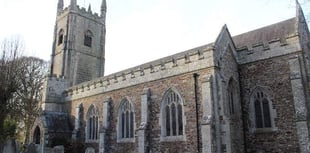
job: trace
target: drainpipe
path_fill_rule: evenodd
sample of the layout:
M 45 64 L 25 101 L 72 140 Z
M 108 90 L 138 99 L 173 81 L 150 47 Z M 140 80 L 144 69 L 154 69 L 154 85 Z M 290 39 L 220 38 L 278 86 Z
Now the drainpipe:
M 197 136 L 197 149 L 198 153 L 200 153 L 200 137 L 199 139 L 200 135 L 199 120 L 199 111 L 198 96 L 198 80 L 199 74 L 195 73 L 193 74 L 194 80 L 194 85 L 195 89 L 193 90 L 195 90 L 194 94 L 195 92 L 195 97 L 196 113 L 196 120 Z

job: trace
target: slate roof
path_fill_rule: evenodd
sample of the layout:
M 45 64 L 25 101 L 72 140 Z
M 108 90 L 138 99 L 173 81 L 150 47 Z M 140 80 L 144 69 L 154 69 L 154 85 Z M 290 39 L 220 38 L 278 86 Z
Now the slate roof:
M 258 43 L 267 43 L 275 39 L 281 39 L 291 35 L 295 35 L 297 31 L 297 18 L 296 17 L 277 23 L 264 27 L 251 31 L 232 37 L 237 48 L 241 48 L 245 46 L 247 46 L 248 47 Z

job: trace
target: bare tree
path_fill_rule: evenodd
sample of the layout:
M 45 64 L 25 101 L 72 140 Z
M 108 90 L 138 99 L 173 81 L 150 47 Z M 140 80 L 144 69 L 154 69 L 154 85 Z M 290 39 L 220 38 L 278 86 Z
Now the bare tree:
M 25 142 L 28 143 L 29 133 L 30 129 L 35 119 L 39 113 L 39 103 L 41 99 L 41 94 L 44 78 L 47 72 L 48 66 L 47 62 L 41 59 L 34 57 L 26 57 L 22 56 L 24 49 L 23 44 L 20 38 L 16 37 L 16 38 L 7 39 L 0 43 L 0 152 L 2 149 L 2 145 L 6 138 L 6 135 L 4 127 L 4 122 L 8 117 L 13 119 L 21 123 L 23 123 L 24 127 L 23 129 L 25 134 Z
M 18 84 L 17 77 L 21 70 L 19 65 L 20 65 L 19 61 L 17 60 L 21 55 L 24 49 L 23 44 L 19 38 L 13 38 L 9 40 L 4 40 L 0 45 L 0 113 L 0 149 L 2 148 L 1 145 L 5 139 L 5 133 L 1 133 L 4 131 L 3 127 L 5 118 L 6 118 L 10 111 L 10 108 L 14 105 L 12 100 L 11 102 L 11 100 L 14 94 L 17 90 L 18 88 Z
M 47 74 L 48 66 L 47 62 L 41 59 L 34 57 L 22 57 L 18 60 L 22 69 L 17 77 L 18 83 L 19 86 L 13 99 L 16 102 L 12 102 L 16 105 L 12 109 L 19 114 L 18 116 L 19 122 L 23 122 L 25 126 L 23 130 L 25 134 L 25 143 L 28 143 L 30 129 L 35 119 L 39 114 L 39 102 L 40 104 L 42 94 L 41 93 L 45 76 Z

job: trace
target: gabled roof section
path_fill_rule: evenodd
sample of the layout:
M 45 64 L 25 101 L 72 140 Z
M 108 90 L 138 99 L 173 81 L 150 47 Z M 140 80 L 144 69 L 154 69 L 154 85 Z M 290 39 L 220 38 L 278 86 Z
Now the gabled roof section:
M 273 40 L 278 39 L 283 39 L 289 36 L 296 35 L 297 33 L 297 21 L 296 17 L 277 23 L 261 28 L 251 31 L 238 35 L 233 37 L 233 39 L 237 48 L 248 47 L 252 46 L 253 44 L 262 43 L 267 43 Z
M 233 45 L 235 45 L 232 38 L 228 28 L 226 24 L 222 27 L 222 28 L 218 36 L 215 41 L 215 44 L 216 46 L 221 44 L 218 43 L 222 43 L 219 41 L 223 41 L 224 37 L 226 38 L 224 41 L 226 40 L 227 42 L 227 39 L 233 43 Z

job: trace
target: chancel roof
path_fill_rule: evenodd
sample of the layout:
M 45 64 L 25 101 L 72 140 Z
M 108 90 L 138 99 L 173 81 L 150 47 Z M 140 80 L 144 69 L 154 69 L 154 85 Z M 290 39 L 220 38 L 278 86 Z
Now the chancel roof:
M 297 33 L 297 18 L 295 17 L 290 19 L 277 23 L 264 27 L 251 31 L 238 35 L 233 37 L 233 40 L 237 48 L 250 47 L 258 43 L 267 43 L 274 40 L 283 39 L 289 36 L 294 35 Z

